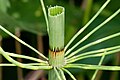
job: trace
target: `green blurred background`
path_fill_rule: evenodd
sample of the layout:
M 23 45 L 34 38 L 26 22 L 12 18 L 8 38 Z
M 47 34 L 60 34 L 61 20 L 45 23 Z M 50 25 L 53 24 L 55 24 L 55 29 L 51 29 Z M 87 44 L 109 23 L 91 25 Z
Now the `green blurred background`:
M 48 44 L 49 46 L 48 40 L 48 36 L 46 30 L 46 26 L 44 17 L 39 0 L 0 0 L 0 25 L 4 26 L 5 28 L 15 34 L 23 40 L 43 53 L 44 53 L 44 55 L 48 56 Z M 107 0 L 44 0 L 46 8 L 46 9 L 51 6 L 59 5 L 64 6 L 66 11 L 65 16 L 66 20 L 65 21 L 65 45 L 70 40 L 75 33 L 87 23 L 105 2 Z M 22 69 L 15 67 L 1 67 L 0 70 L 0 80 L 46 80 L 47 76 L 47 72 L 42 70 L 38 71 L 34 71 L 23 69 Z M 1 44 L 4 50 L 9 52 L 13 52 L 26 55 L 35 57 L 39 57 L 39 56 L 25 46 L 21 45 L 8 35 L 2 31 L 0 29 L 0 34 L 2 41 L 0 41 Z M 75 49 L 75 50 L 84 45 L 88 43 L 104 37 L 120 31 L 120 14 L 119 14 L 112 20 L 99 30 L 96 32 L 89 38 Z M 102 22 L 108 17 L 113 14 L 116 10 L 120 8 L 120 0 L 111 0 L 111 1 L 108 5 L 95 21 L 74 41 L 70 47 L 74 45 L 77 42 L 84 36 Z M 117 72 L 111 71 L 99 71 L 98 75 L 96 80 L 118 80 L 120 79 L 119 75 L 120 73 L 116 71 Z M 87 51 L 108 47 L 118 45 L 120 45 L 120 37 L 116 37 L 116 38 L 109 40 L 97 45 L 91 47 L 78 54 L 80 54 L 86 51 Z M 92 75 L 94 71 L 87 70 L 83 70 L 73 69 L 71 70 L 74 74 L 76 78 L 77 77 L 78 80 L 90 80 Z M 106 57 L 103 64 L 106 65 L 119 65 L 120 63 L 120 59 L 119 54 L 115 54 Z M 88 59 L 82 60 L 77 63 L 83 63 L 98 64 L 100 58 L 90 58 Z M 4 57 L 0 56 L 0 62 L 4 63 L 8 63 L 8 62 Z M 24 63 L 28 63 L 32 61 L 21 59 L 23 60 L 19 59 L 18 60 Z M 72 80 L 67 76 L 66 74 L 67 80 Z

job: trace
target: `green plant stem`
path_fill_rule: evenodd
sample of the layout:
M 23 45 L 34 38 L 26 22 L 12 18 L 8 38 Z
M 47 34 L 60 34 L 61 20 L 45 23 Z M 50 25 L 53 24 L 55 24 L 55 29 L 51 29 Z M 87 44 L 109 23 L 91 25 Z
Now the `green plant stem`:
M 99 54 L 106 51 L 108 52 L 113 50 L 117 51 L 116 50 L 120 48 L 120 46 L 113 46 L 115 47 L 111 47 L 97 50 L 86 52 L 78 55 L 66 60 L 67 64 L 68 63 L 74 62 L 85 58 L 88 56 L 89 58 L 89 55 L 93 55 L 96 54 L 94 55 Z
M 49 30 L 50 28 L 49 35 L 49 46 L 51 51 L 59 51 L 64 49 L 64 13 L 65 11 L 63 7 L 59 6 L 54 6 L 56 7 L 51 7 L 48 9 L 48 13 L 49 25 Z
M 60 75 L 60 71 L 58 71 L 57 72 L 56 67 L 61 67 L 65 64 L 64 61 L 64 14 L 65 10 L 64 7 L 58 6 L 53 6 L 55 7 L 50 7 L 48 10 L 49 27 L 49 65 L 53 66 L 55 68 L 50 70 L 49 69 L 48 80 L 59 80 L 63 77 Z M 55 76 L 57 75 L 58 77 Z
M 48 59 L 48 58 L 44 56 L 44 55 L 34 48 L 20 39 L 14 35 L 10 32 L 0 25 L 0 29 L 4 31 L 4 32 L 8 34 L 12 37 L 18 41 L 32 50 L 37 53 L 42 57 L 46 59 L 47 61 Z
M 49 64 L 52 66 L 56 67 L 60 67 L 64 66 L 65 62 L 64 64 L 64 51 L 57 52 L 51 51 L 49 49 Z
M 118 9 L 115 13 L 108 18 L 103 22 L 95 28 L 89 33 L 78 42 L 71 48 L 65 53 L 68 54 L 76 47 L 81 43 L 87 39 L 88 38 L 94 33 L 98 30 L 104 25 L 114 18 L 114 17 L 120 13 L 120 9 Z M 72 54 L 71 53 L 71 55 L 72 55 Z
M 92 18 L 91 20 L 90 18 L 90 20 L 83 28 L 78 31 L 68 43 L 65 47 L 65 52 L 67 49 L 74 40 L 87 28 L 97 17 L 103 10 L 107 5 L 110 1 L 111 0 L 107 0 L 99 10 Z M 68 55 L 68 53 L 65 53 L 65 55 Z
M 97 69 L 96 69 L 91 79 L 91 80 L 95 80 L 95 78 L 99 70 Z M 100 60 L 99 64 L 97 65 L 100 66 L 101 65 L 105 57 L 105 55 L 103 55 Z

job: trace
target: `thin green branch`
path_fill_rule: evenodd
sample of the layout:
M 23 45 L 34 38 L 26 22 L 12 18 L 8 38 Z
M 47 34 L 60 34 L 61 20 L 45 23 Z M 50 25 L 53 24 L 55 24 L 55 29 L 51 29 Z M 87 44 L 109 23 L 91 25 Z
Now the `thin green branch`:
M 43 0 L 40 0 L 42 8 L 44 15 L 46 23 L 47 29 L 48 35 L 49 33 L 49 26 L 48 19 L 46 11 Z
M 82 64 L 66 64 L 68 65 L 64 66 L 64 68 L 75 68 L 86 69 L 89 70 L 87 69 L 91 70 L 95 70 L 97 69 L 100 70 L 105 70 L 116 71 L 120 71 L 120 67 L 118 66 L 100 66 L 96 65 Z
M 37 53 L 42 57 L 46 59 L 47 61 L 48 59 L 48 58 L 44 56 L 44 55 L 34 48 L 20 39 L 14 35 L 6 29 L 0 25 L 0 29 L 4 31 L 5 32 L 18 41 L 32 50 Z
M 95 80 L 95 78 L 99 70 L 97 69 L 96 69 L 91 79 L 91 80 Z M 104 54 L 101 58 L 99 63 L 98 66 L 101 66 L 102 63 L 105 57 L 105 56 Z
M 113 46 L 115 47 L 111 47 L 97 50 L 87 52 L 80 54 L 76 56 L 71 57 L 73 58 L 67 59 L 66 60 L 67 63 L 71 63 L 79 60 L 87 57 L 87 54 L 89 56 L 90 55 L 99 54 L 106 51 L 108 52 L 109 51 L 115 50 L 120 48 L 120 46 Z
M 46 66 L 44 65 L 48 66 L 48 64 L 40 63 L 22 63 L 25 65 L 30 65 L 41 66 L 39 65 L 44 66 Z
M 13 64 L 14 64 L 19 67 L 29 69 L 35 70 L 44 69 L 52 69 L 52 66 L 32 66 L 24 65 L 24 64 L 17 61 L 13 59 L 7 54 L 6 54 L 4 50 L 0 47 L 0 54 L 2 54 L 7 60 Z
M 72 73 L 66 69 L 64 68 L 61 69 L 64 70 L 67 74 L 71 75 L 70 76 L 73 80 L 77 80 L 74 76 L 73 74 L 72 76 Z
M 107 0 L 103 5 L 98 11 L 92 18 L 91 20 L 90 18 L 90 20 L 83 28 L 78 31 L 68 43 L 65 47 L 64 51 L 65 50 L 66 52 L 67 49 L 74 40 L 87 28 L 97 17 L 103 10 L 107 5 L 110 1 L 111 0 Z M 69 55 L 67 54 L 69 53 L 65 54 L 65 55 Z
M 40 63 L 26 63 L 28 64 L 24 63 L 23 64 L 23 65 L 28 66 L 44 66 L 42 65 L 47 66 L 48 66 L 48 65 Z M 2 63 L 1 65 L 0 63 L 0 66 L 16 66 L 18 65 L 6 63 Z
M 63 80 L 62 79 L 57 69 L 56 68 L 55 66 L 54 69 L 54 70 L 59 80 Z
M 2 63 L 4 64 L 0 64 L 0 68 L 2 66 L 17 66 L 14 64 Z
M 99 57 L 105 55 L 107 55 L 118 52 L 120 51 L 120 49 L 115 49 L 117 50 L 113 50 L 105 53 L 99 53 L 91 55 L 88 55 L 81 57 L 78 58 L 80 59 L 68 61 L 67 63 L 70 63 L 75 62 L 75 61 L 84 59 L 94 57 Z
M 99 39 L 86 45 L 80 48 L 72 53 L 68 56 L 66 57 L 67 59 L 73 56 L 83 50 L 89 47 L 103 42 L 110 39 L 115 37 L 120 36 L 120 32 L 113 34 L 109 36 Z
M 23 55 L 12 53 L 6 52 L 4 52 L 10 56 L 14 57 L 27 59 L 35 61 L 40 62 L 47 64 L 49 63 L 47 61 L 43 61 L 43 60 L 32 57 Z
M 87 39 L 94 33 L 102 27 L 104 26 L 102 25 L 104 25 L 114 18 L 114 17 L 120 13 L 120 9 L 119 9 L 112 15 L 99 25 L 90 32 L 78 42 L 71 48 L 65 53 L 68 54 L 75 48 Z
M 118 52 L 120 51 L 120 49 L 115 49 L 117 50 L 113 50 L 105 53 L 100 53 L 92 55 L 85 56 L 81 57 L 80 61 L 82 59 L 84 59 L 92 57 L 99 57 L 105 55 L 107 55 Z
M 58 68 L 59 72 L 60 71 L 62 79 L 65 80 L 66 80 L 66 78 L 64 72 L 61 68 Z

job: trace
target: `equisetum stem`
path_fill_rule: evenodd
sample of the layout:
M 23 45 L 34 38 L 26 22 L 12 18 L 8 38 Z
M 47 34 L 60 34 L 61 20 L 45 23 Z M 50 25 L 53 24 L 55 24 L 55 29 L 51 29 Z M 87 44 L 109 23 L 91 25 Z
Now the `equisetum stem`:
M 49 51 L 49 64 L 54 67 L 62 67 L 64 64 L 64 51 L 55 52 L 50 50 Z
M 60 6 L 56 6 L 54 7 L 50 7 L 48 10 L 49 25 L 49 31 L 50 29 L 49 34 L 49 44 L 50 50 L 54 51 L 58 51 L 63 50 L 64 46 L 64 8 Z
M 65 11 L 63 7 L 59 6 L 56 6 L 48 8 L 48 13 L 49 29 L 49 34 L 48 32 L 49 36 L 49 65 L 56 69 L 55 67 L 61 67 L 65 64 L 64 61 L 64 11 Z M 56 77 L 58 73 L 59 75 L 61 73 L 58 71 L 59 72 L 56 74 L 55 70 L 53 69 L 49 71 L 49 75 L 48 80 L 59 80 L 59 77 Z

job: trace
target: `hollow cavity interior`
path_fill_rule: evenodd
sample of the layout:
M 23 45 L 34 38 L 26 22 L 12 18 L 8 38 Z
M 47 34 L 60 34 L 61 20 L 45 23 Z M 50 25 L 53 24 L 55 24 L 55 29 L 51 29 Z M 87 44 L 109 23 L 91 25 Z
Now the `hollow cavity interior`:
M 55 16 L 62 13 L 63 12 L 63 8 L 59 6 L 54 6 L 56 7 L 52 7 L 48 10 L 50 10 L 50 14 L 51 16 Z

